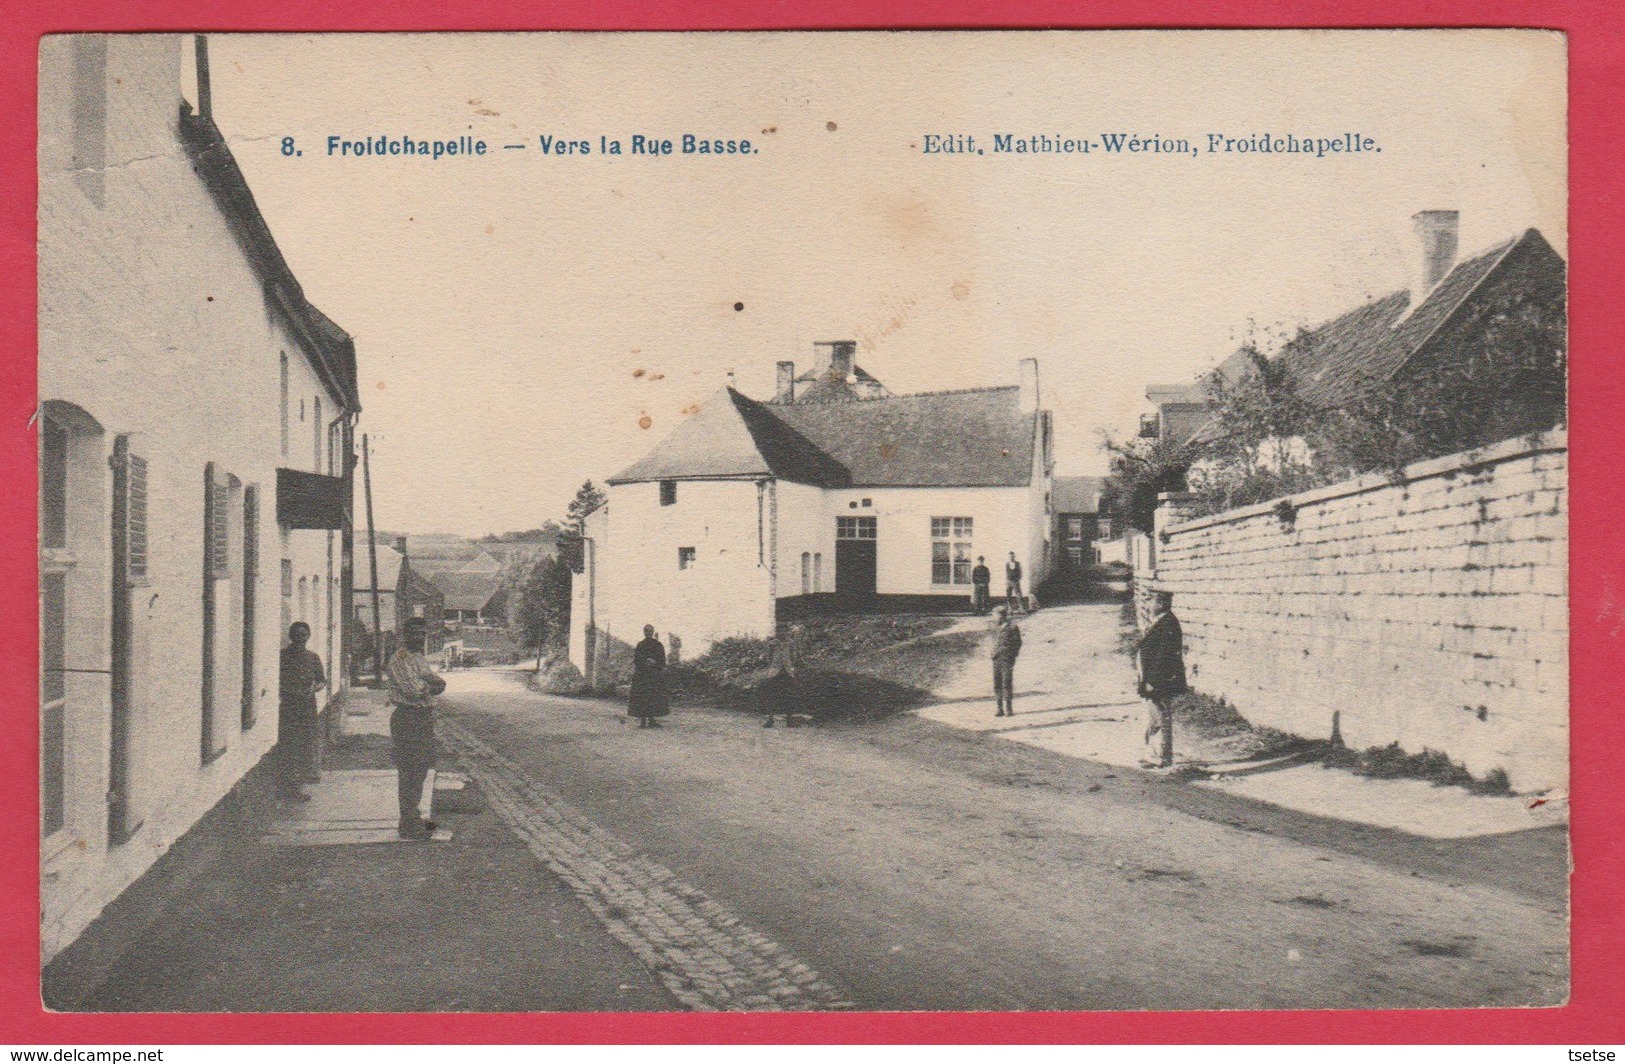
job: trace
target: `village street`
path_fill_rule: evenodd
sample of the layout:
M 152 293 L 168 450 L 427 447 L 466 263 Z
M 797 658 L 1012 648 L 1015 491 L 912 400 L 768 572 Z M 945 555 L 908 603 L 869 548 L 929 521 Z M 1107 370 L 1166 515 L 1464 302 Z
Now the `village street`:
M 633 729 L 615 702 L 546 697 L 523 690 L 516 675 L 484 670 L 453 675 L 444 718 L 448 751 L 479 783 L 493 808 L 573 894 L 688 1007 L 1001 1010 L 1337 1007 L 1344 1008 L 1557 1004 L 1564 997 L 1566 928 L 1562 876 L 1528 872 L 1563 863 L 1561 835 L 1539 832 L 1440 842 L 1315 818 L 907 715 L 876 724 L 764 730 L 754 718 L 712 709 L 680 709 L 660 731 Z

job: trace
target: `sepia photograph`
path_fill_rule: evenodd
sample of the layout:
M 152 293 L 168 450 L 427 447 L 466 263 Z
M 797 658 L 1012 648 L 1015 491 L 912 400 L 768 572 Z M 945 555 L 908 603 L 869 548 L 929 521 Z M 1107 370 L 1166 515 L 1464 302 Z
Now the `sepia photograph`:
M 1550 1009 L 1569 1002 L 1568 41 L 1560 31 L 1443 29 L 613 33 L 49 34 L 38 41 L 39 997 L 58 1013 L 588 1013 Z

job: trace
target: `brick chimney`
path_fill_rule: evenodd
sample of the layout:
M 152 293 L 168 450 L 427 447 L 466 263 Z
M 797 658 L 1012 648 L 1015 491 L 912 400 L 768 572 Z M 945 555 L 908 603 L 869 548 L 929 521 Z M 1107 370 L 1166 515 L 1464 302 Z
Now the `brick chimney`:
M 1019 411 L 1024 414 L 1036 413 L 1039 408 L 1040 398 L 1037 359 L 1027 358 L 1020 361 L 1019 380 Z
M 819 378 L 824 379 L 832 379 L 845 382 L 851 380 L 853 376 L 855 354 L 857 342 L 850 340 L 817 342 L 813 345 L 819 353 Z M 823 351 L 826 347 L 828 350 L 827 357 Z
M 1419 246 L 1411 295 L 1412 309 L 1420 304 L 1455 265 L 1459 235 L 1459 212 L 1454 210 L 1423 210 L 1412 216 L 1413 229 L 1418 239 Z
M 774 402 L 781 403 L 794 403 L 795 394 L 795 365 L 793 361 L 783 360 L 777 362 L 777 385 Z

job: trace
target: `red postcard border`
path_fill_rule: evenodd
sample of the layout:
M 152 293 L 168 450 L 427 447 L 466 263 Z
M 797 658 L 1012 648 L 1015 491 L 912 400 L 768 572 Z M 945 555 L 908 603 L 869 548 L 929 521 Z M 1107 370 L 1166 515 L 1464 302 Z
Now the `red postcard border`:
M 0 589 L 0 689 L 8 693 L 0 727 L 0 847 L 13 857 L 0 868 L 0 1042 L 41 1044 L 802 1042 L 807 1043 L 1625 1043 L 1625 907 L 1618 904 L 1625 873 L 1625 789 L 1618 783 L 1618 760 L 1625 751 L 1625 715 L 1609 693 L 1625 631 L 1625 573 L 1619 531 L 1625 484 L 1617 465 L 1625 405 L 1625 379 L 1607 345 L 1625 335 L 1625 243 L 1622 239 L 1621 147 L 1625 144 L 1625 18 L 1605 4 L 1493 0 L 1469 5 L 1441 0 L 1366 0 L 1356 14 L 1315 0 L 1142 0 L 1133 7 L 1041 0 L 868 0 L 842 0 L 797 8 L 770 0 L 556 0 L 544 7 L 515 0 L 483 0 L 453 9 L 438 0 L 252 2 L 223 7 L 197 0 L 131 3 L 115 0 L 53 1 L 12 7 L 0 39 L 0 277 L 0 426 L 0 467 L 14 485 L 0 514 L 0 572 L 12 574 Z M 1570 62 L 1571 468 L 1572 701 L 1573 987 L 1571 1003 L 1558 1009 L 1316 1012 L 829 1014 L 69 1015 L 44 1012 L 38 993 L 37 771 L 35 537 L 33 436 L 28 427 L 35 405 L 36 42 L 43 33 L 70 31 L 396 31 L 570 29 L 621 30 L 967 28 L 1300 27 L 1518 26 L 1557 29 L 1568 34 Z

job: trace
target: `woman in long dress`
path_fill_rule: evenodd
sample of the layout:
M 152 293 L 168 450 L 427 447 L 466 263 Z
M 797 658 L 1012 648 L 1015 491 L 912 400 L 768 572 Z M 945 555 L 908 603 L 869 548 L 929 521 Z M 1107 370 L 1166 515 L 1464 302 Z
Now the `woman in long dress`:
M 638 720 L 639 727 L 660 727 L 659 718 L 669 715 L 670 709 L 665 672 L 666 660 L 665 648 L 656 637 L 652 624 L 644 627 L 644 638 L 634 650 L 632 679 L 629 697 L 628 714 Z

